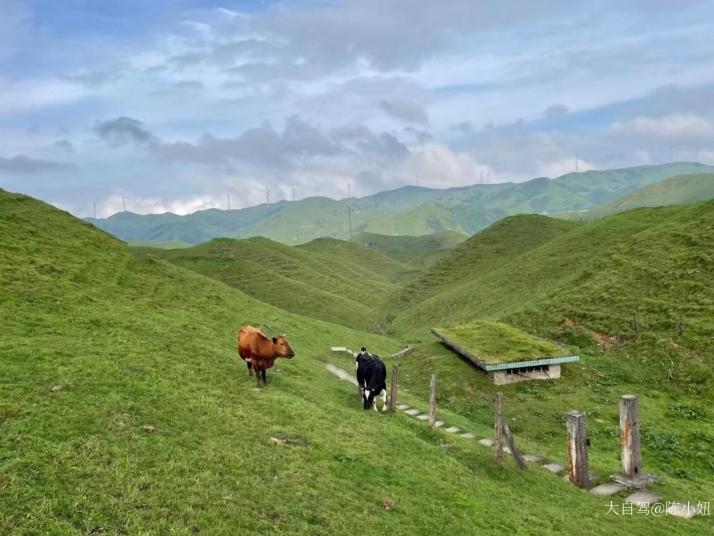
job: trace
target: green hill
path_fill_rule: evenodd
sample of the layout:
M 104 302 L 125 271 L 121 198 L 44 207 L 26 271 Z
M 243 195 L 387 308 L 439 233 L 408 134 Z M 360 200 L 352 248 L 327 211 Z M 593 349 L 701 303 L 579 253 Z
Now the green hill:
M 401 534 L 566 534 L 696 534 L 710 530 L 707 516 L 691 520 L 635 515 L 627 519 L 607 514 L 607 501 L 580 491 L 544 470 L 517 471 L 511 461 L 495 467 L 489 450 L 472 441 L 429 428 L 405 414 L 379 415 L 361 410 L 352 385 L 336 380 L 323 367 L 327 359 L 348 367 L 351 360 L 328 354 L 331 344 L 366 345 L 384 356 L 404 343 L 291 313 L 257 300 L 218 281 L 151 255 L 132 256 L 125 244 L 63 212 L 28 197 L 0 191 L 0 366 L 0 429 L 0 534 L 352 534 L 356 531 Z M 598 370 L 567 371 L 560 385 L 506 386 L 509 425 L 522 446 L 562 460 L 564 447 L 563 413 L 577 403 L 591 418 L 591 465 L 601 476 L 617 464 L 615 391 L 631 387 L 612 372 L 610 359 L 585 356 Z M 674 405 L 658 377 L 653 377 L 642 410 L 645 465 L 665 479 L 656 489 L 672 501 L 711 497 L 711 423 L 685 392 Z M 424 407 L 424 376 L 439 371 L 439 416 L 488 435 L 491 425 L 491 385 L 435 346 L 426 345 L 400 363 L 401 400 Z M 677 250 L 672 263 L 692 272 L 691 282 L 672 281 L 673 291 L 694 290 L 711 272 L 707 224 L 712 204 L 675 209 L 641 220 L 641 233 L 655 221 L 669 221 L 671 235 L 696 252 L 689 256 Z M 234 331 L 240 324 L 267 322 L 287 332 L 298 356 L 292 361 L 280 360 L 268 374 L 269 388 L 257 391 L 235 354 Z M 688 318 L 685 334 L 673 341 L 695 354 L 698 326 Z M 693 295 L 704 316 L 709 287 Z M 277 445 L 270 439 L 282 435 L 297 439 L 294 445 Z M 684 436 L 684 425 L 702 417 L 696 432 Z M 640 254 L 652 236 L 634 236 Z M 696 223 L 703 227 L 701 234 L 680 234 Z M 385 496 L 394 500 L 394 509 L 382 508 Z M 676 411 L 672 419 L 662 419 L 663 411 Z
M 367 330 L 375 329 L 382 305 L 388 295 L 397 288 L 393 280 L 410 269 L 393 260 L 352 244 L 348 251 L 335 251 L 335 248 L 320 247 L 316 244 L 300 247 L 291 247 L 263 238 L 253 238 L 244 240 L 218 239 L 193 247 L 173 250 L 135 249 L 136 254 L 142 257 L 148 255 L 160 257 L 180 266 L 216 279 L 262 301 L 295 313 Z
M 578 227 L 579 224 L 537 215 L 519 215 L 503 219 L 471 237 L 457 246 L 415 280 L 402 287 L 393 298 L 394 309 L 401 309 L 420 302 L 431 296 L 481 277 L 493 270 L 497 269 L 516 257 Z
M 714 315 L 714 256 L 714 202 L 690 206 L 634 210 L 588 224 L 552 223 L 558 227 L 572 228 L 521 252 L 517 249 L 483 248 L 482 239 L 500 230 L 497 225 L 464 243 L 425 274 L 413 293 L 426 299 L 416 302 L 403 300 L 392 327 L 399 333 L 423 334 L 430 325 L 467 321 L 475 318 L 516 319 L 532 328 L 553 330 L 564 323 L 586 326 L 590 330 L 620 339 L 627 338 L 634 314 L 653 337 L 672 336 L 675 325 L 681 320 L 688 326 L 683 339 L 688 350 L 679 357 L 700 355 L 702 360 L 711 348 L 711 332 Z M 529 218 L 503 220 L 509 235 L 526 236 L 534 229 Z M 461 275 L 444 286 L 438 283 L 448 275 L 448 265 L 461 266 Z M 486 259 L 463 268 L 462 257 L 470 249 L 476 258 L 483 251 Z M 708 383 L 712 372 L 696 364 L 687 371 Z M 652 357 L 670 355 L 671 349 L 659 348 Z
M 412 266 L 405 264 L 382 253 L 362 246 L 355 242 L 326 238 L 320 238 L 295 247 L 297 249 L 308 251 L 358 264 L 364 269 L 378 274 L 389 281 L 396 283 L 412 277 L 419 271 Z
M 106 219 L 86 219 L 92 223 L 126 241 L 200 243 L 219 237 L 243 238 L 262 236 L 288 244 L 296 244 L 322 237 L 349 239 L 348 207 L 352 207 L 352 233 L 366 232 L 389 235 L 394 234 L 419 235 L 450 230 L 470 235 L 509 215 L 527 213 L 551 214 L 583 210 L 611 201 L 649 184 L 677 175 L 711 173 L 714 168 L 702 164 L 682 162 L 658 165 L 568 174 L 555 179 L 537 178 L 521 183 L 481 184 L 458 188 L 434 189 L 409 186 L 357 199 L 334 200 L 322 197 L 314 197 L 292 202 L 283 201 L 231 211 L 211 209 L 184 216 L 172 214 L 137 215 L 129 212 L 116 214 Z
M 388 331 L 408 339 L 417 350 L 400 363 L 400 373 L 412 393 L 427 398 L 430 374 L 437 374 L 441 406 L 477 422 L 492 420 L 492 396 L 503 389 L 443 346 L 428 332 L 431 327 L 451 327 L 475 321 L 493 320 L 507 323 L 567 348 L 581 357 L 578 363 L 564 366 L 562 378 L 553 382 L 528 382 L 505 390 L 510 419 L 523 440 L 538 442 L 546 455 L 557 457 L 562 450 L 562 406 L 579 409 L 588 415 L 591 465 L 598 459 L 616 464 L 619 441 L 617 402 L 621 395 L 632 392 L 640 397 L 644 465 L 666 481 L 658 492 L 670 496 L 677 487 L 702 493 L 714 487 L 714 467 L 709 461 L 714 454 L 714 427 L 709 419 L 714 390 L 714 201 L 696 205 L 632 210 L 587 224 L 567 222 L 561 231 L 531 248 L 514 237 L 526 237 L 539 227 L 532 216 L 507 219 L 460 245 L 415 282 L 420 293 L 390 307 Z M 495 232 L 505 243 L 484 244 L 483 238 Z M 460 260 L 469 246 L 475 250 L 472 265 Z M 449 266 L 458 276 L 450 278 Z
M 448 251 L 467 239 L 466 235 L 452 231 L 445 231 L 439 233 L 435 233 L 418 236 L 402 235 L 382 235 L 374 233 L 361 233 L 354 237 L 355 242 L 365 247 L 382 253 L 387 256 L 406 264 L 422 268 L 432 265 Z
M 641 207 L 653 207 L 673 205 L 684 205 L 714 199 L 714 173 L 698 174 L 675 176 L 653 184 L 648 185 L 621 198 L 595 207 L 581 215 L 582 219 L 591 220 Z

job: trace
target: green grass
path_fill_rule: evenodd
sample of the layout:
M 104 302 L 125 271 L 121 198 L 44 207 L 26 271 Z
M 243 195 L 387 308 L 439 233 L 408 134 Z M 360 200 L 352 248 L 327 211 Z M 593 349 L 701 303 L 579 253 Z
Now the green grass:
M 149 255 L 165 259 L 177 265 L 216 279 L 262 301 L 295 313 L 367 330 L 377 329 L 380 307 L 390 293 L 398 288 L 388 278 L 396 278 L 410 269 L 397 262 L 357 246 L 351 247 L 349 251 L 340 251 L 317 244 L 301 247 L 291 247 L 263 238 L 254 238 L 245 240 L 217 239 L 194 247 L 173 250 L 135 249 L 135 254 L 141 257 Z
M 591 220 L 637 208 L 646 207 L 653 207 L 673 205 L 684 205 L 714 199 L 714 174 L 710 173 L 701 174 L 683 175 L 671 177 L 662 181 L 651 184 L 613 201 L 596 206 L 585 213 L 577 214 L 582 219 Z
M 339 359 L 327 351 L 331 345 L 366 346 L 384 356 L 404 346 L 403 340 L 379 336 L 281 310 L 226 284 L 154 256 L 136 257 L 120 241 L 41 202 L 0 191 L 0 356 L 0 431 L 0 534 L 288 534 L 335 535 L 360 533 L 419 534 L 623 534 L 684 535 L 710 532 L 710 518 L 684 520 L 633 515 L 625 519 L 607 514 L 607 503 L 542 470 L 517 471 L 511 460 L 494 467 L 490 452 L 475 442 L 430 429 L 412 417 L 362 412 L 354 387 L 325 371 L 324 362 Z M 640 355 L 602 352 L 590 346 L 583 368 L 566 367 L 562 383 L 506 387 L 509 424 L 524 448 L 563 461 L 565 437 L 562 415 L 574 407 L 586 410 L 591 423 L 593 467 L 604 476 L 617 467 L 616 392 L 648 386 L 642 409 L 645 466 L 666 478 L 659 488 L 668 500 L 711 500 L 712 433 L 707 398 L 682 386 L 663 387 L 655 376 L 647 384 L 631 373 Z M 425 405 L 426 377 L 439 373 L 439 413 L 465 429 L 489 433 L 494 386 L 434 341 L 400 361 L 403 399 Z M 268 374 L 269 387 L 258 392 L 235 353 L 234 331 L 242 324 L 265 322 L 286 330 L 297 355 L 294 360 L 280 360 Z M 282 435 L 299 439 L 296 445 L 274 445 L 270 438 Z M 694 250 L 707 235 L 681 236 Z M 557 325 L 558 338 L 572 338 L 579 332 Z M 694 348 L 688 334 L 674 341 L 689 349 Z M 389 512 L 380 505 L 387 496 L 397 505 Z M 538 332 L 525 316 L 519 322 Z M 143 431 L 144 425 L 156 426 L 154 434 Z M 706 249 L 696 253 L 707 263 Z M 704 223 L 694 211 L 688 218 Z
M 329 238 L 319 238 L 298 246 L 295 248 L 342 260 L 346 262 L 359 265 L 362 269 L 377 273 L 383 278 L 394 283 L 399 283 L 413 278 L 419 273 L 419 269 L 373 249 L 364 247 L 357 242 L 353 242 Z
M 521 361 L 527 361 L 549 357 L 559 357 L 572 355 L 572 353 L 549 341 L 536 337 L 505 323 L 482 320 L 478 320 L 455 326 L 434 328 L 436 334 L 459 346 L 474 356 L 481 362 L 488 365 Z
M 685 496 L 708 497 L 714 493 L 714 431 L 709 414 L 713 402 L 712 364 L 714 341 L 714 201 L 695 205 L 630 211 L 587 224 L 578 224 L 522 251 L 506 247 L 488 251 L 484 265 L 457 266 L 457 252 L 465 247 L 482 248 L 477 236 L 463 244 L 431 269 L 452 265 L 461 272 L 461 284 L 433 285 L 439 291 L 412 305 L 393 308 L 392 332 L 417 344 L 417 351 L 401 363 L 401 380 L 415 395 L 425 398 L 430 374 L 437 373 L 440 407 L 477 422 L 491 423 L 495 391 L 506 393 L 508 419 L 526 445 L 537 445 L 539 453 L 563 461 L 563 410 L 577 409 L 587 413 L 591 440 L 590 458 L 593 469 L 603 477 L 618 469 L 618 398 L 630 392 L 640 396 L 645 470 L 655 472 L 664 482 L 655 487 L 665 497 Z M 430 326 L 468 323 L 476 318 L 503 321 L 577 351 L 581 362 L 563 366 L 563 378 L 554 382 L 531 382 L 510 386 L 496 386 L 481 372 L 432 339 L 428 332 Z M 509 219 L 513 227 L 498 237 L 508 246 L 518 241 L 511 238 L 533 231 L 536 221 Z M 416 282 L 438 278 L 439 273 L 427 273 Z M 639 332 L 633 330 L 633 316 L 637 318 Z
M 449 251 L 468 238 L 466 235 L 452 231 L 446 231 L 419 236 L 401 235 L 383 235 L 372 233 L 361 233 L 354 237 L 354 242 L 368 248 L 379 252 L 403 263 L 423 269 L 434 264 Z
M 399 311 L 411 305 L 423 302 L 428 298 L 464 284 L 474 279 L 482 277 L 518 256 L 576 228 L 579 224 L 537 215 L 519 215 L 505 218 L 476 234 L 460 244 L 413 281 L 399 289 L 392 300 L 393 309 Z
M 631 322 L 635 314 L 644 332 L 677 339 L 696 355 L 703 355 L 711 346 L 711 320 L 714 316 L 714 256 L 714 201 L 691 206 L 636 210 L 587 224 L 580 224 L 536 247 L 515 255 L 507 248 L 501 257 L 496 250 L 487 263 L 492 269 L 480 270 L 476 263 L 462 285 L 456 284 L 413 305 L 397 308 L 392 327 L 394 332 L 425 339 L 431 326 L 464 322 L 479 318 L 502 320 L 515 319 L 535 332 L 554 333 L 564 324 L 572 330 L 587 328 L 591 333 L 614 337 L 616 341 L 626 340 L 632 335 Z M 527 232 L 531 222 L 522 219 L 520 227 L 515 221 L 509 233 L 515 235 Z M 676 336 L 675 328 L 680 319 L 688 326 L 681 337 Z M 451 259 L 447 257 L 438 264 L 448 265 Z M 473 241 L 473 247 L 479 247 L 479 241 Z

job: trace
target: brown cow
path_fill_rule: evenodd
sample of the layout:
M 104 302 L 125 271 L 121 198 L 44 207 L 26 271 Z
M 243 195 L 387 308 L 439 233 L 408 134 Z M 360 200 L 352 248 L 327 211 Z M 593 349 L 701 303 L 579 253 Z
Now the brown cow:
M 251 326 L 246 326 L 239 329 L 237 336 L 237 349 L 241 358 L 246 361 L 249 373 L 249 376 L 254 368 L 258 387 L 266 386 L 266 370 L 272 367 L 276 359 L 282 357 L 290 359 L 295 355 L 284 335 L 273 337 L 272 340 L 267 337 L 258 329 Z

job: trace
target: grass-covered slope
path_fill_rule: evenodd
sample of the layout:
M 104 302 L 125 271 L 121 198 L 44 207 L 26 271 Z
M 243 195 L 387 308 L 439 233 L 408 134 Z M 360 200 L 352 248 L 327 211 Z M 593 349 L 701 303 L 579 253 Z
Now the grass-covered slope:
M 332 258 L 337 262 L 341 262 L 357 264 L 360 268 L 377 274 L 381 277 L 391 282 L 397 283 L 415 276 L 420 271 L 413 266 L 402 262 L 373 249 L 362 246 L 356 241 L 350 241 L 328 238 L 320 238 L 295 247 L 297 249 Z
M 499 268 L 512 259 L 551 240 L 575 228 L 581 224 L 535 215 L 521 215 L 504 218 L 460 244 L 423 273 L 420 277 L 401 288 L 392 298 L 392 309 L 401 310 L 453 287 L 462 285 L 472 280 L 482 277 L 491 271 Z
M 178 265 L 216 279 L 262 301 L 295 313 L 367 330 L 374 329 L 380 314 L 380 308 L 387 296 L 397 288 L 384 274 L 386 266 L 370 264 L 364 256 L 373 256 L 369 251 L 354 251 L 352 255 L 339 255 L 313 249 L 291 247 L 263 238 L 242 239 L 217 239 L 194 247 L 174 250 L 135 249 L 138 256 L 151 255 L 166 259 Z M 399 269 L 398 263 L 389 259 L 383 259 L 393 271 Z
M 429 326 L 481 318 L 521 317 L 523 322 L 538 326 L 556 326 L 566 322 L 585 325 L 591 330 L 620 338 L 629 332 L 634 314 L 643 330 L 664 337 L 672 336 L 680 319 L 687 327 L 681 341 L 692 355 L 688 374 L 710 376 L 709 365 L 702 361 L 711 349 L 714 312 L 714 201 L 692 206 L 634 210 L 591 223 L 577 225 L 571 230 L 517 256 L 492 256 L 490 270 L 474 274 L 465 284 L 453 286 L 416 304 L 400 310 L 393 326 L 398 332 L 424 333 Z M 667 354 L 666 347 L 659 354 Z
M 510 461 L 500 468 L 492 465 L 490 452 L 471 441 L 430 430 L 412 417 L 362 412 L 352 385 L 336 380 L 324 368 L 327 346 L 338 343 L 354 346 L 365 344 L 380 354 L 397 348 L 397 342 L 286 312 L 256 300 L 217 281 L 155 258 L 137 259 L 120 242 L 62 212 L 29 198 L 0 191 L 0 390 L 0 534 L 289 534 L 334 535 L 362 533 L 415 534 L 610 534 L 688 534 L 708 530 L 708 519 L 689 521 L 634 516 L 626 521 L 608 514 L 602 501 L 541 470 L 518 472 Z M 293 361 L 280 360 L 269 373 L 269 387 L 257 392 L 234 353 L 234 329 L 242 323 L 267 321 L 286 330 L 298 355 Z M 282 434 L 299 439 L 296 445 L 275 445 L 270 439 Z M 390 511 L 381 506 L 386 496 L 396 505 Z
M 569 173 L 558 178 L 557 181 L 562 185 L 577 194 L 586 196 L 591 203 L 599 204 L 614 200 L 643 187 L 674 176 L 689 174 L 713 173 L 714 167 L 696 162 L 672 162 L 664 164 L 637 166 L 628 168 L 605 170 L 593 170 L 576 173 Z
M 465 187 L 438 189 L 409 186 L 360 198 L 336 200 L 320 197 L 307 198 L 292 202 L 283 201 L 231 211 L 211 209 L 184 216 L 172 214 L 146 215 L 119 213 L 105 219 L 87 219 L 94 224 L 126 241 L 183 242 L 196 244 L 220 237 L 242 238 L 262 236 L 288 244 L 296 244 L 322 237 L 349 239 L 348 207 L 352 207 L 352 232 L 418 235 L 448 230 L 471 234 L 508 215 L 527 213 L 559 213 L 589 209 L 599 204 L 616 199 L 645 185 L 676 175 L 713 172 L 713 167 L 697 163 L 681 162 L 650 166 L 571 173 L 555 179 L 541 177 L 520 183 L 478 184 Z
M 402 235 L 387 235 L 363 232 L 354 237 L 355 242 L 367 248 L 372 249 L 406 264 L 422 268 L 432 265 L 450 250 L 468 238 L 466 235 L 452 231 L 435 233 L 418 236 Z
M 567 232 L 514 257 L 494 251 L 490 270 L 413 305 L 398 308 L 392 328 L 418 347 L 409 359 L 400 361 L 400 382 L 422 398 L 428 396 L 429 375 L 437 373 L 441 405 L 477 422 L 492 422 L 494 393 L 505 392 L 509 423 L 524 440 L 538 443 L 541 455 L 562 456 L 563 407 L 586 412 L 589 428 L 591 469 L 598 475 L 614 474 L 619 464 L 618 398 L 631 392 L 639 397 L 644 470 L 657 474 L 661 482 L 652 488 L 664 497 L 708 496 L 714 493 L 714 429 L 711 418 L 714 381 L 714 202 L 689 206 L 634 210 L 591 223 L 577 225 Z M 436 342 L 428 331 L 429 327 L 462 324 L 476 319 L 497 319 L 554 342 L 580 356 L 580 362 L 564 365 L 562 378 L 553 382 L 529 382 L 513 386 L 494 386 L 485 375 Z
M 598 206 L 581 215 L 582 219 L 591 220 L 601 218 L 609 215 L 643 207 L 652 207 L 674 205 L 685 205 L 714 199 L 714 173 L 703 174 L 681 175 L 669 178 L 653 184 L 648 185 L 621 198 Z

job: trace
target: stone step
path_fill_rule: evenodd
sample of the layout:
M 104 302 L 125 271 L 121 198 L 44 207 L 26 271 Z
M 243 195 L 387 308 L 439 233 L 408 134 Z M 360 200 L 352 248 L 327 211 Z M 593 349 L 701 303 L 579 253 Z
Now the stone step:
M 563 465 L 558 463 L 550 463 L 542 466 L 542 467 L 551 472 L 557 474 L 565 470 L 567 468 Z
M 666 510 L 667 514 L 672 516 L 684 518 L 688 519 L 694 517 L 699 513 L 697 506 L 688 502 L 686 503 L 674 502 L 669 505 Z
M 445 425 L 444 421 L 438 420 L 436 422 L 435 420 L 434 426 L 438 428 L 439 428 Z
M 421 413 L 420 410 L 413 408 L 405 411 L 406 414 L 413 416 L 419 415 Z
M 470 432 L 466 432 L 466 433 L 461 434 L 461 437 L 469 439 L 471 439 L 475 438 L 475 434 L 474 434 Z
M 410 408 L 411 407 L 405 404 L 399 404 L 396 406 L 398 410 L 402 411 L 406 410 Z
M 524 461 L 525 460 L 532 463 L 538 463 L 543 461 L 543 457 L 538 455 L 529 454 L 525 454 L 524 456 L 523 454 Z
M 663 498 L 661 496 L 653 492 L 649 491 L 645 489 L 642 489 L 632 494 L 625 499 L 625 502 L 631 503 L 637 506 L 643 506 L 652 504 L 660 502 Z
M 477 442 L 485 446 L 489 447 L 493 446 L 494 441 L 490 438 L 485 438 L 480 440 Z
M 460 428 L 459 428 L 455 426 L 451 426 L 451 427 L 445 429 L 445 431 L 451 433 L 455 433 L 460 431 Z
M 428 420 L 428 415 L 426 414 L 421 414 L 416 416 L 417 419 L 424 421 Z
M 625 485 L 610 482 L 601 484 L 591 489 L 590 493 L 597 496 L 610 496 L 620 492 L 627 489 Z

